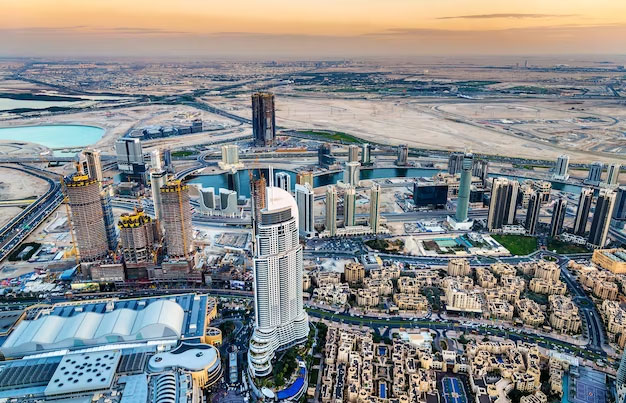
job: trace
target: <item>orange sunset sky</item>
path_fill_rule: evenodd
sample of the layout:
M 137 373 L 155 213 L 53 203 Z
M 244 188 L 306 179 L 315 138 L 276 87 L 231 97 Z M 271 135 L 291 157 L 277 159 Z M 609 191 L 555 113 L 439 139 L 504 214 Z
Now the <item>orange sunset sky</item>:
M 432 54 L 622 54 L 626 53 L 626 0 L 535 0 L 518 1 L 478 0 L 237 0 L 123 0 L 0 0 L 0 56 L 71 56 L 76 55 L 113 56 L 186 56 L 199 55 L 265 57 L 293 56 L 302 57 L 394 56 Z

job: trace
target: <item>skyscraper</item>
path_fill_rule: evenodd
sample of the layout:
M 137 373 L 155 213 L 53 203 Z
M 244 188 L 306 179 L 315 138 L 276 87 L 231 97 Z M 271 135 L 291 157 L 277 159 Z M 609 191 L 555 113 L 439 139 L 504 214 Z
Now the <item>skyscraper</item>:
M 134 266 L 154 262 L 154 246 L 158 239 L 159 231 L 156 222 L 146 215 L 142 209 L 138 209 L 133 213 L 126 213 L 122 214 L 118 222 L 118 227 L 120 231 L 121 249 L 125 264 Z
M 299 227 L 300 236 L 305 237 L 310 237 L 315 233 L 314 224 L 314 194 L 310 185 L 308 183 L 304 184 L 295 184 L 295 192 L 296 202 L 298 207 Z
M 224 170 L 233 169 L 237 169 L 243 166 L 239 160 L 239 149 L 238 145 L 234 144 L 230 144 L 228 145 L 223 145 L 221 148 L 221 160 L 218 165 Z
M 593 190 L 589 188 L 582 188 L 579 198 L 574 225 L 572 231 L 575 235 L 581 236 L 585 235 L 590 210 L 592 205 L 593 197 Z
M 360 176 L 360 164 L 358 161 L 346 162 L 343 177 L 343 182 L 350 186 L 357 186 L 359 182 Z
M 83 155 L 85 159 L 85 164 L 84 171 L 91 179 L 95 179 L 102 183 L 103 179 L 103 172 L 101 160 L 101 154 L 100 150 L 92 149 L 90 148 L 83 151 Z
M 320 145 L 318 149 L 318 165 L 323 168 L 327 168 L 335 163 L 335 159 L 332 155 L 332 149 L 330 143 L 325 143 Z
M 162 170 L 160 171 L 153 171 L 150 173 L 151 191 L 153 203 L 154 211 L 154 215 L 158 221 L 162 220 L 162 208 L 161 193 L 160 189 L 167 183 L 167 175 L 166 171 Z
M 563 232 L 563 227 L 564 219 L 566 214 L 567 206 L 567 200 L 560 198 L 554 203 L 552 218 L 551 219 L 550 237 L 555 238 Z
M 172 160 L 171 151 L 171 149 L 167 148 L 162 151 L 163 164 L 164 164 L 163 168 L 169 173 L 173 173 L 175 172 Z
M 597 185 L 601 182 L 601 178 L 604 166 L 605 165 L 601 162 L 596 161 L 591 164 L 589 168 L 587 180 L 586 178 L 585 183 L 587 183 L 593 185 Z
M 303 307 L 302 283 L 303 277 L 303 264 L 302 247 L 299 242 L 298 208 L 293 197 L 282 189 L 270 186 L 267 190 L 267 207 L 261 210 L 260 219 L 257 226 L 254 245 L 254 283 L 255 325 L 249 347 L 248 360 L 250 375 L 257 377 L 269 375 L 272 371 L 271 361 L 277 352 L 305 341 L 309 332 L 308 317 Z
M 156 171 L 160 171 L 163 170 L 163 164 L 161 151 L 160 149 L 156 149 L 151 152 L 150 159 L 152 160 L 150 161 L 151 169 Z
M 105 189 L 101 190 L 101 205 L 103 212 L 103 216 L 105 227 L 106 234 L 107 238 L 107 242 L 109 250 L 114 251 L 117 249 L 118 242 L 111 202 L 112 193 L 112 187 L 108 187 Z
M 553 179 L 560 180 L 565 180 L 569 179 L 568 169 L 569 163 L 569 155 L 560 155 L 557 160 L 554 168 Z
M 275 178 L 276 186 L 288 192 L 291 192 L 291 178 L 288 172 L 278 172 L 275 174 Z
M 101 191 L 99 182 L 95 179 L 91 179 L 86 175 L 77 175 L 65 182 L 65 189 L 70 210 L 73 229 L 75 233 L 76 243 L 81 261 L 86 262 L 96 261 L 107 257 L 109 251 L 101 198 Z
M 617 396 L 616 403 L 623 403 L 626 399 L 626 349 L 624 349 L 622 353 L 622 358 L 621 356 L 620 364 L 616 376 L 616 388 Z
M 355 224 L 356 196 L 356 192 L 354 187 L 350 186 L 345 189 L 343 202 L 344 208 L 344 226 L 354 226 Z
M 454 175 L 461 172 L 464 155 L 463 153 L 453 153 L 449 155 L 448 164 L 448 174 L 453 175 Z
M 193 231 L 191 217 L 191 207 L 189 195 L 189 187 L 178 180 L 174 180 L 169 182 L 160 189 L 162 206 L 162 220 L 165 233 L 165 241 L 168 256 L 176 258 L 187 258 L 192 248 L 192 239 Z
M 455 220 L 458 223 L 467 221 L 469 204 L 471 182 L 472 178 L 473 156 L 471 153 L 465 153 L 462 160 L 460 181 Z
M 621 228 L 626 228 L 626 186 L 620 186 L 617 191 L 616 201 L 613 213 L 612 222 L 614 227 Z
M 275 137 L 275 114 L 274 95 L 270 93 L 256 93 L 252 95 L 252 115 L 253 137 L 254 137 L 256 146 L 269 146 L 273 144 Z
M 473 161 L 472 176 L 480 178 L 484 187 L 487 183 L 488 173 L 488 167 L 489 165 L 487 160 L 474 159 Z
M 363 143 L 361 147 L 361 164 L 367 166 L 365 165 L 370 165 L 372 164 L 371 157 L 371 145 L 368 143 Z
M 296 174 L 296 183 L 302 185 L 308 184 L 311 188 L 312 189 L 314 188 L 313 179 L 313 173 L 310 171 L 303 171 Z
M 326 189 L 326 207 L 325 226 L 331 237 L 336 235 L 337 229 L 337 193 L 336 189 L 334 185 L 329 185 Z
M 595 247 L 600 248 L 604 247 L 606 244 L 610 221 L 616 201 L 616 192 L 610 189 L 602 189 L 599 194 L 596 204 L 592 220 L 591 227 L 588 239 L 588 243 Z
M 397 148 L 397 154 L 396 165 L 401 166 L 406 166 L 408 163 L 408 146 L 406 145 L 399 145 Z
M 359 162 L 359 146 L 357 145 L 349 145 L 348 150 L 348 162 Z
M 262 209 L 266 207 L 266 179 L 262 176 L 257 179 L 250 176 L 250 190 L 251 200 L 252 216 L 255 221 L 259 223 L 260 217 L 260 213 Z
M 539 192 L 533 190 L 530 196 L 525 222 L 525 227 L 528 235 L 535 235 L 539 218 L 541 205 L 541 198 Z
M 619 163 L 610 163 L 607 169 L 607 177 L 606 184 L 610 186 L 618 185 L 618 183 L 621 166 Z
M 370 191 L 370 217 L 369 224 L 371 228 L 373 233 L 379 233 L 381 228 L 380 217 L 380 202 L 381 188 L 379 184 L 375 183 L 372 187 Z
M 142 184 L 146 182 L 146 171 L 145 162 L 142 149 L 141 140 L 137 138 L 122 137 L 116 141 L 115 146 L 118 170 L 133 180 L 136 180 Z
M 494 179 L 493 182 L 488 217 L 487 227 L 490 231 L 502 228 L 503 225 L 509 225 L 514 224 L 516 212 L 519 189 L 519 182 L 502 177 Z

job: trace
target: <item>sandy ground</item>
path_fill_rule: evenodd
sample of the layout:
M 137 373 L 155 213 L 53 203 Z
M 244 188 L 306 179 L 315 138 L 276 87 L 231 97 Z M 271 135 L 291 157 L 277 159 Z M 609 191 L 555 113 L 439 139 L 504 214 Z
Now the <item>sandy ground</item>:
M 22 211 L 22 208 L 16 207 L 0 207 L 0 226 L 3 226 L 11 220 L 11 219 Z
M 619 160 L 626 152 L 626 141 L 621 133 L 626 129 L 626 110 L 615 105 L 590 102 L 573 105 L 563 101 L 523 100 L 516 101 L 480 100 L 466 102 L 462 100 L 413 98 L 342 99 L 320 95 L 316 97 L 277 95 L 276 108 L 277 125 L 291 129 L 329 129 L 347 133 L 369 140 L 393 145 L 405 143 L 415 147 L 455 150 L 466 148 L 479 152 L 494 154 L 547 158 L 552 159 L 563 153 L 569 154 L 573 161 L 587 162 L 597 160 L 610 161 Z M 205 99 L 210 103 L 242 116 L 248 116 L 249 100 L 247 96 L 226 99 L 215 97 Z
M 0 200 L 9 200 L 36 197 L 43 194 L 48 188 L 47 182 L 28 174 L 12 169 L 0 167 Z

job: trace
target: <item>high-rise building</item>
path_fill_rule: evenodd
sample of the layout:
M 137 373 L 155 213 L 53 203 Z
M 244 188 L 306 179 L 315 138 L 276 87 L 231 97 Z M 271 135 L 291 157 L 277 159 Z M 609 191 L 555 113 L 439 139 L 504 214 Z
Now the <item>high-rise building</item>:
M 362 283 L 365 277 L 365 270 L 363 265 L 359 263 L 355 262 L 347 262 L 344 267 L 344 277 L 345 281 L 349 284 L 355 284 Z
M 535 191 L 539 193 L 539 197 L 542 204 L 548 203 L 550 199 L 551 189 L 552 191 L 552 186 L 551 182 L 545 181 L 531 181 L 531 188 Z
M 289 173 L 281 171 L 275 174 L 275 178 L 276 186 L 288 192 L 291 192 L 291 178 L 289 174 Z
M 505 225 L 514 225 L 516 212 L 519 189 L 519 182 L 502 177 L 494 179 L 492 186 L 491 198 L 489 208 L 487 227 L 490 231 L 500 229 Z
M 102 208 L 106 234 L 107 238 L 107 242 L 109 250 L 114 251 L 117 249 L 118 241 L 115 225 L 114 217 L 111 203 L 112 193 L 112 186 L 102 190 L 101 193 L 101 206 Z
M 483 186 L 486 186 L 488 177 L 488 161 L 486 160 L 474 159 L 473 161 L 472 176 L 480 178 Z
M 251 177 L 250 180 L 250 192 L 251 198 L 252 216 L 257 223 L 260 219 L 260 213 L 262 209 L 266 207 L 266 179 L 262 176 L 258 179 Z
M 550 237 L 555 238 L 563 232 L 563 225 L 567 209 L 567 200 L 560 198 L 554 203 L 552 218 L 551 219 Z
M 359 184 L 360 174 L 360 164 L 357 160 L 352 162 L 346 162 L 343 177 L 343 182 L 350 186 L 356 186 Z
M 220 168 L 225 170 L 232 169 L 237 169 L 243 167 L 239 160 L 239 149 L 238 145 L 234 144 L 230 144 L 221 146 L 221 160 L 219 163 Z
M 189 187 L 178 180 L 172 180 L 160 189 L 162 206 L 162 223 L 165 233 L 165 242 L 168 256 L 176 258 L 187 258 L 192 248 L 192 239 L 193 231 L 191 217 L 191 207 L 189 195 Z
M 355 226 L 356 208 L 356 192 L 354 187 L 350 186 L 345 189 L 344 196 L 343 204 L 344 208 L 344 226 Z
M 622 186 L 617 189 L 616 201 L 613 213 L 612 222 L 614 227 L 624 229 L 622 228 L 626 228 L 626 186 Z
M 159 171 L 163 170 L 163 164 L 161 151 L 160 149 L 156 149 L 151 152 L 150 159 L 150 161 L 151 169 L 155 171 Z
M 107 257 L 109 251 L 101 198 L 101 191 L 99 182 L 95 179 L 91 179 L 86 175 L 77 175 L 66 181 L 65 188 L 68 204 L 70 208 L 72 223 L 79 255 L 81 261 L 86 262 L 96 261 Z
M 348 150 L 348 162 L 359 162 L 359 146 L 357 145 L 349 145 Z
M 379 184 L 375 183 L 372 187 L 370 191 L 370 217 L 369 224 L 371 228 L 373 233 L 379 233 L 381 228 L 380 215 L 380 204 L 381 188 Z
M 298 208 L 299 228 L 300 236 L 305 237 L 311 237 L 315 232 L 314 223 L 314 193 L 311 186 L 307 183 L 305 184 L 296 184 L 295 189 L 295 197 Z
M 585 183 L 593 185 L 597 185 L 601 182 L 601 178 L 604 166 L 603 162 L 596 161 L 591 164 L 589 168 L 587 180 L 586 178 Z
M 154 211 L 154 215 L 158 221 L 162 220 L 162 210 L 161 193 L 160 189 L 167 183 L 167 175 L 166 171 L 162 170 L 160 171 L 154 171 L 150 172 L 151 191 L 153 203 Z
M 569 179 L 568 169 L 569 163 L 569 155 L 560 155 L 557 160 L 554 168 L 553 179 L 558 180 L 565 180 Z
M 626 349 L 623 349 L 622 355 L 618 370 L 616 376 L 616 388 L 617 396 L 616 403 L 624 403 L 626 400 Z
M 448 199 L 448 185 L 441 183 L 421 183 L 415 182 L 413 189 L 413 201 L 416 208 L 432 208 L 436 209 L 445 207 Z
M 302 185 L 308 184 L 313 190 L 314 186 L 313 179 L 313 175 L 312 171 L 303 171 L 296 174 L 296 183 Z
M 610 189 L 602 189 L 597 199 L 593 216 L 588 241 L 593 247 L 601 248 L 606 245 L 607 237 L 611 218 L 614 209 L 616 198 L 616 192 Z
M 99 150 L 89 148 L 83 151 L 83 155 L 85 159 L 84 168 L 83 172 L 92 179 L 95 179 L 102 183 L 104 179 L 102 166 L 101 159 L 101 151 Z
M 448 174 L 453 175 L 454 175 L 461 172 L 464 155 L 463 153 L 453 153 L 449 155 L 448 164 Z
M 172 160 L 171 149 L 167 148 L 162 151 L 163 164 L 164 164 L 163 168 L 169 173 L 175 173 L 174 168 Z
M 539 192 L 533 190 L 530 196 L 525 222 L 525 227 L 528 235 L 535 235 L 539 218 L 541 205 L 541 200 Z
M 470 196 L 472 176 L 473 160 L 473 155 L 470 153 L 465 153 L 462 160 L 460 181 L 455 220 L 458 223 L 467 221 L 468 217 L 469 200 Z
M 591 209 L 593 198 L 593 190 L 589 188 L 583 188 L 579 197 L 575 220 L 572 232 L 576 235 L 581 236 L 585 235 L 589 214 Z
M 331 237 L 336 235 L 337 229 L 337 193 L 336 189 L 334 185 L 328 185 L 326 191 L 326 207 L 325 226 Z
M 408 163 L 408 156 L 409 152 L 408 147 L 407 145 L 399 145 L 397 148 L 397 154 L 396 165 L 401 166 L 406 166 Z
M 236 215 L 239 211 L 237 199 L 237 193 L 232 190 L 221 188 L 219 190 L 220 205 L 220 209 L 222 214 L 227 216 L 231 216 Z
M 260 217 L 255 233 L 254 252 L 254 281 L 255 325 L 249 347 L 248 360 L 250 375 L 257 377 L 268 376 L 272 371 L 271 362 L 277 352 L 305 341 L 309 333 L 308 318 L 303 306 L 303 264 L 302 247 L 299 242 L 298 233 L 298 208 L 294 199 L 288 192 L 276 187 L 268 187 L 267 192 L 267 207 L 261 210 Z
M 118 227 L 120 231 L 121 249 L 124 261 L 128 265 L 137 265 L 155 262 L 155 252 L 154 247 L 159 239 L 159 233 L 158 224 L 141 209 L 136 209 L 134 213 L 126 213 L 122 214 L 118 222 Z
M 131 138 L 123 137 L 116 141 L 115 146 L 118 170 L 133 180 L 135 180 L 143 184 L 146 182 L 146 167 L 142 149 L 141 140 L 137 138 Z
M 372 164 L 371 157 L 371 145 L 368 143 L 363 143 L 361 147 L 361 164 L 365 166 L 370 165 Z
M 606 184 L 610 186 L 614 186 L 619 184 L 618 179 L 619 181 L 619 177 L 621 166 L 619 163 L 612 163 L 608 165 L 607 172 L 607 177 Z
M 208 187 L 206 188 L 201 185 L 194 184 L 199 194 L 199 199 L 198 201 L 200 213 L 212 215 L 218 208 L 218 204 L 216 201 L 216 195 L 214 187 Z
M 275 137 L 275 114 L 274 95 L 271 93 L 256 93 L 252 95 L 252 115 L 253 137 L 254 137 L 256 146 L 269 146 L 273 144 Z
M 332 149 L 331 144 L 327 143 L 323 143 L 325 144 L 320 145 L 318 149 L 318 165 L 323 168 L 327 168 L 335 163 L 335 159 L 332 155 Z

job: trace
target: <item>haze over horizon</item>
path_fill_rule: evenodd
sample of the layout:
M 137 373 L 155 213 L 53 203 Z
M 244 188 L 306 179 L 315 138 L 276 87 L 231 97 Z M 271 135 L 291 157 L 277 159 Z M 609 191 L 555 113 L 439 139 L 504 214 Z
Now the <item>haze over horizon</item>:
M 99 56 L 169 57 L 198 56 L 261 58 L 284 57 L 389 57 L 425 55 L 512 54 L 626 54 L 626 2 L 613 0 L 571 0 L 565 6 L 558 0 L 532 0 L 519 4 L 489 0 L 474 1 L 448 0 L 437 2 L 402 0 L 304 0 L 295 2 L 286 0 L 237 0 L 226 2 L 183 0 L 175 3 L 164 0 L 123 2 L 119 0 L 104 2 L 24 0 L 17 2 L 4 1 L 0 24 L 0 57 Z

